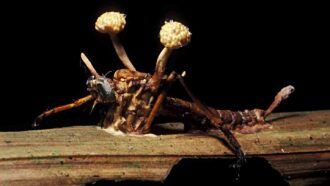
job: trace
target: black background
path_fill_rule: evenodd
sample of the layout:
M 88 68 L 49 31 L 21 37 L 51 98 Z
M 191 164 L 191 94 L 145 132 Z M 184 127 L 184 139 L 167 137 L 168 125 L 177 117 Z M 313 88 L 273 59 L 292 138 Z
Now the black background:
M 328 64 L 329 58 L 328 19 L 324 5 L 299 3 L 225 3 L 212 0 L 197 1 L 169 0 L 148 1 L 122 0 L 111 1 L 107 0 L 70 1 L 64 0 L 51 0 L 47 1 L 2 1 L 0 17 L 1 25 L 0 43 L 1 65 L 1 105 L 0 130 L 7 131 L 31 129 L 30 125 L 36 116 L 46 109 L 70 102 L 87 94 L 85 83 L 89 74 L 81 63 L 79 57 L 82 51 L 86 53 L 100 73 L 106 73 L 123 67 L 116 55 L 108 36 L 94 31 L 94 23 L 98 16 L 106 11 L 115 10 L 127 14 L 127 24 L 125 30 L 119 36 L 126 48 L 128 54 L 138 70 L 152 73 L 158 55 L 162 48 L 158 35 L 161 26 L 165 20 L 174 19 L 182 22 L 189 27 L 193 35 L 189 45 L 174 52 L 169 61 L 168 71 L 174 70 L 178 72 L 187 71 L 187 82 L 195 94 L 206 104 L 217 108 L 234 110 L 259 107 L 266 108 L 277 92 L 284 86 L 291 84 L 296 87 L 296 92 L 276 111 L 300 111 L 330 109 Z M 221 165 L 228 162 L 205 161 L 201 166 L 189 163 L 179 172 L 183 181 L 189 179 L 197 180 L 201 176 L 198 183 L 233 182 L 235 173 L 227 173 L 234 170 L 224 169 Z M 89 115 L 89 106 L 69 111 L 47 119 L 42 124 L 46 129 L 67 125 L 78 125 L 95 124 L 98 117 Z M 246 183 L 266 185 L 262 182 L 283 185 L 278 173 L 265 173 L 274 170 L 265 162 L 252 162 L 252 167 L 248 168 L 242 176 Z M 169 95 L 187 98 L 180 86 L 175 85 Z M 216 172 L 207 171 L 213 164 L 222 170 L 213 167 Z M 175 175 L 168 182 L 175 180 Z M 183 173 L 191 171 L 188 175 Z M 264 173 L 260 178 L 259 173 Z
M 1 128 L 12 130 L 28 129 L 35 116 L 46 109 L 69 102 L 87 94 L 85 84 L 88 74 L 79 60 L 81 50 L 86 53 L 100 73 L 106 73 L 123 67 L 115 53 L 108 35 L 98 33 L 93 29 L 96 18 L 105 11 L 114 10 L 121 11 L 127 15 L 127 24 L 125 30 L 120 34 L 120 38 L 136 68 L 141 71 L 152 73 L 158 55 L 162 48 L 158 35 L 161 26 L 165 20 L 174 19 L 188 25 L 192 33 L 192 40 L 189 45 L 173 52 L 167 70 L 187 71 L 187 82 L 198 97 L 206 104 L 218 108 L 235 110 L 256 107 L 265 108 L 272 100 L 277 91 L 285 85 L 291 84 L 296 87 L 296 93 L 276 111 L 297 111 L 329 109 L 328 70 L 326 66 L 329 61 L 328 50 L 328 31 L 326 17 L 321 5 L 299 3 L 269 4 L 251 3 L 223 3 L 210 0 L 196 1 L 161 0 L 157 1 L 96 1 L 72 2 L 57 0 L 58 1 L 18 2 L 2 5 L 1 26 L 1 82 L 2 99 Z M 94 122 L 88 119 L 89 107 L 76 111 L 72 111 L 50 119 L 45 122 L 85 124 Z M 181 86 L 174 86 L 170 95 L 186 98 Z

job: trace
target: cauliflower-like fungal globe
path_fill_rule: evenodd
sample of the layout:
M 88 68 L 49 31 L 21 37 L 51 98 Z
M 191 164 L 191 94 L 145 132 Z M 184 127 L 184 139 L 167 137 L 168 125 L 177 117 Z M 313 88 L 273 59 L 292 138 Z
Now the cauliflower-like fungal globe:
M 172 20 L 168 22 L 167 22 L 161 27 L 160 34 L 160 40 L 163 45 L 168 48 L 172 49 L 176 49 L 186 45 L 190 42 L 191 36 L 191 32 L 190 34 L 189 28 L 179 22 L 177 22 Z
M 107 12 L 105 13 L 104 13 L 100 16 L 98 18 L 95 24 L 95 29 L 100 32 L 103 33 L 117 33 L 121 32 L 124 28 L 126 24 L 125 15 L 121 13 L 117 12 Z

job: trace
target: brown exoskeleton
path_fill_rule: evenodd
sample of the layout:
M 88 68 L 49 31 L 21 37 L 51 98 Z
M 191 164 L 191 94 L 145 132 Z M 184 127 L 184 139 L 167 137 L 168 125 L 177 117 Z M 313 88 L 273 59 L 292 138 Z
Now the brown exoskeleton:
M 38 125 L 42 119 L 53 114 L 69 109 L 80 106 L 90 101 L 94 101 L 93 107 L 97 104 L 102 104 L 105 109 L 104 118 L 101 124 L 103 128 L 109 128 L 126 133 L 143 134 L 149 133 L 154 119 L 157 115 L 161 115 L 170 117 L 174 117 L 184 121 L 193 121 L 198 126 L 203 125 L 204 128 L 221 130 L 227 138 L 235 153 L 240 157 L 245 157 L 238 142 L 231 131 L 237 131 L 242 133 L 253 132 L 257 129 L 269 126 L 265 122 L 265 118 L 284 100 L 295 90 L 292 86 L 284 87 L 276 96 L 274 101 L 267 110 L 257 109 L 234 112 L 227 110 L 219 110 L 205 106 L 193 95 L 183 80 L 184 73 L 180 75 L 174 72 L 165 75 L 165 69 L 167 61 L 173 49 L 177 49 L 189 43 L 191 36 L 188 28 L 180 23 L 173 21 L 167 22 L 161 27 L 160 36 L 161 43 L 165 46 L 158 57 L 154 74 L 138 72 L 133 65 L 127 55 L 116 34 L 124 28 L 126 23 L 124 15 L 116 12 L 107 12 L 100 16 L 96 22 L 95 27 L 99 32 L 110 34 L 114 47 L 120 59 L 127 68 L 118 70 L 114 73 L 113 78 L 109 78 L 99 75 L 87 57 L 82 53 L 81 58 L 89 70 L 92 75 L 87 81 L 87 89 L 91 94 L 70 104 L 54 108 L 39 115 L 36 119 L 34 126 Z M 192 100 L 192 102 L 186 101 L 178 98 L 168 97 L 167 92 L 171 85 L 174 81 L 179 81 L 182 85 Z

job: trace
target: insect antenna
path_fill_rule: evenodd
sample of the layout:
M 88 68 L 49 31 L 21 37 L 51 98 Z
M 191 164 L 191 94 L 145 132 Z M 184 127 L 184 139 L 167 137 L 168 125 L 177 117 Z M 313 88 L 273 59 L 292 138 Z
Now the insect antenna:
M 103 75 L 105 77 L 106 77 L 111 73 L 114 71 L 110 70 Z

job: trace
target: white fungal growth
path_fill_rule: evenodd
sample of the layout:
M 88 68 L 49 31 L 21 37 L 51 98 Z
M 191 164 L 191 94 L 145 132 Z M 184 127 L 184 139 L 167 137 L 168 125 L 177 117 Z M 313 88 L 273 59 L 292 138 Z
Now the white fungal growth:
M 125 133 L 119 130 L 116 130 L 113 126 L 109 126 L 111 127 L 105 128 L 97 127 L 98 130 L 102 130 L 114 136 L 126 136 L 141 137 L 158 137 L 157 135 L 153 134 L 150 133 L 141 135 L 142 134 L 137 134 Z
M 100 32 L 103 33 L 117 33 L 121 32 L 124 28 L 126 24 L 125 15 L 121 13 L 117 12 L 107 12 L 105 13 L 104 13 L 100 16 L 98 18 L 95 24 L 95 29 Z
M 165 23 L 161 28 L 160 33 L 160 42 L 167 48 L 172 49 L 176 49 L 186 45 L 190 42 L 191 36 L 191 32 L 190 34 L 189 28 L 182 24 L 178 22 L 172 20 L 170 21 Z

